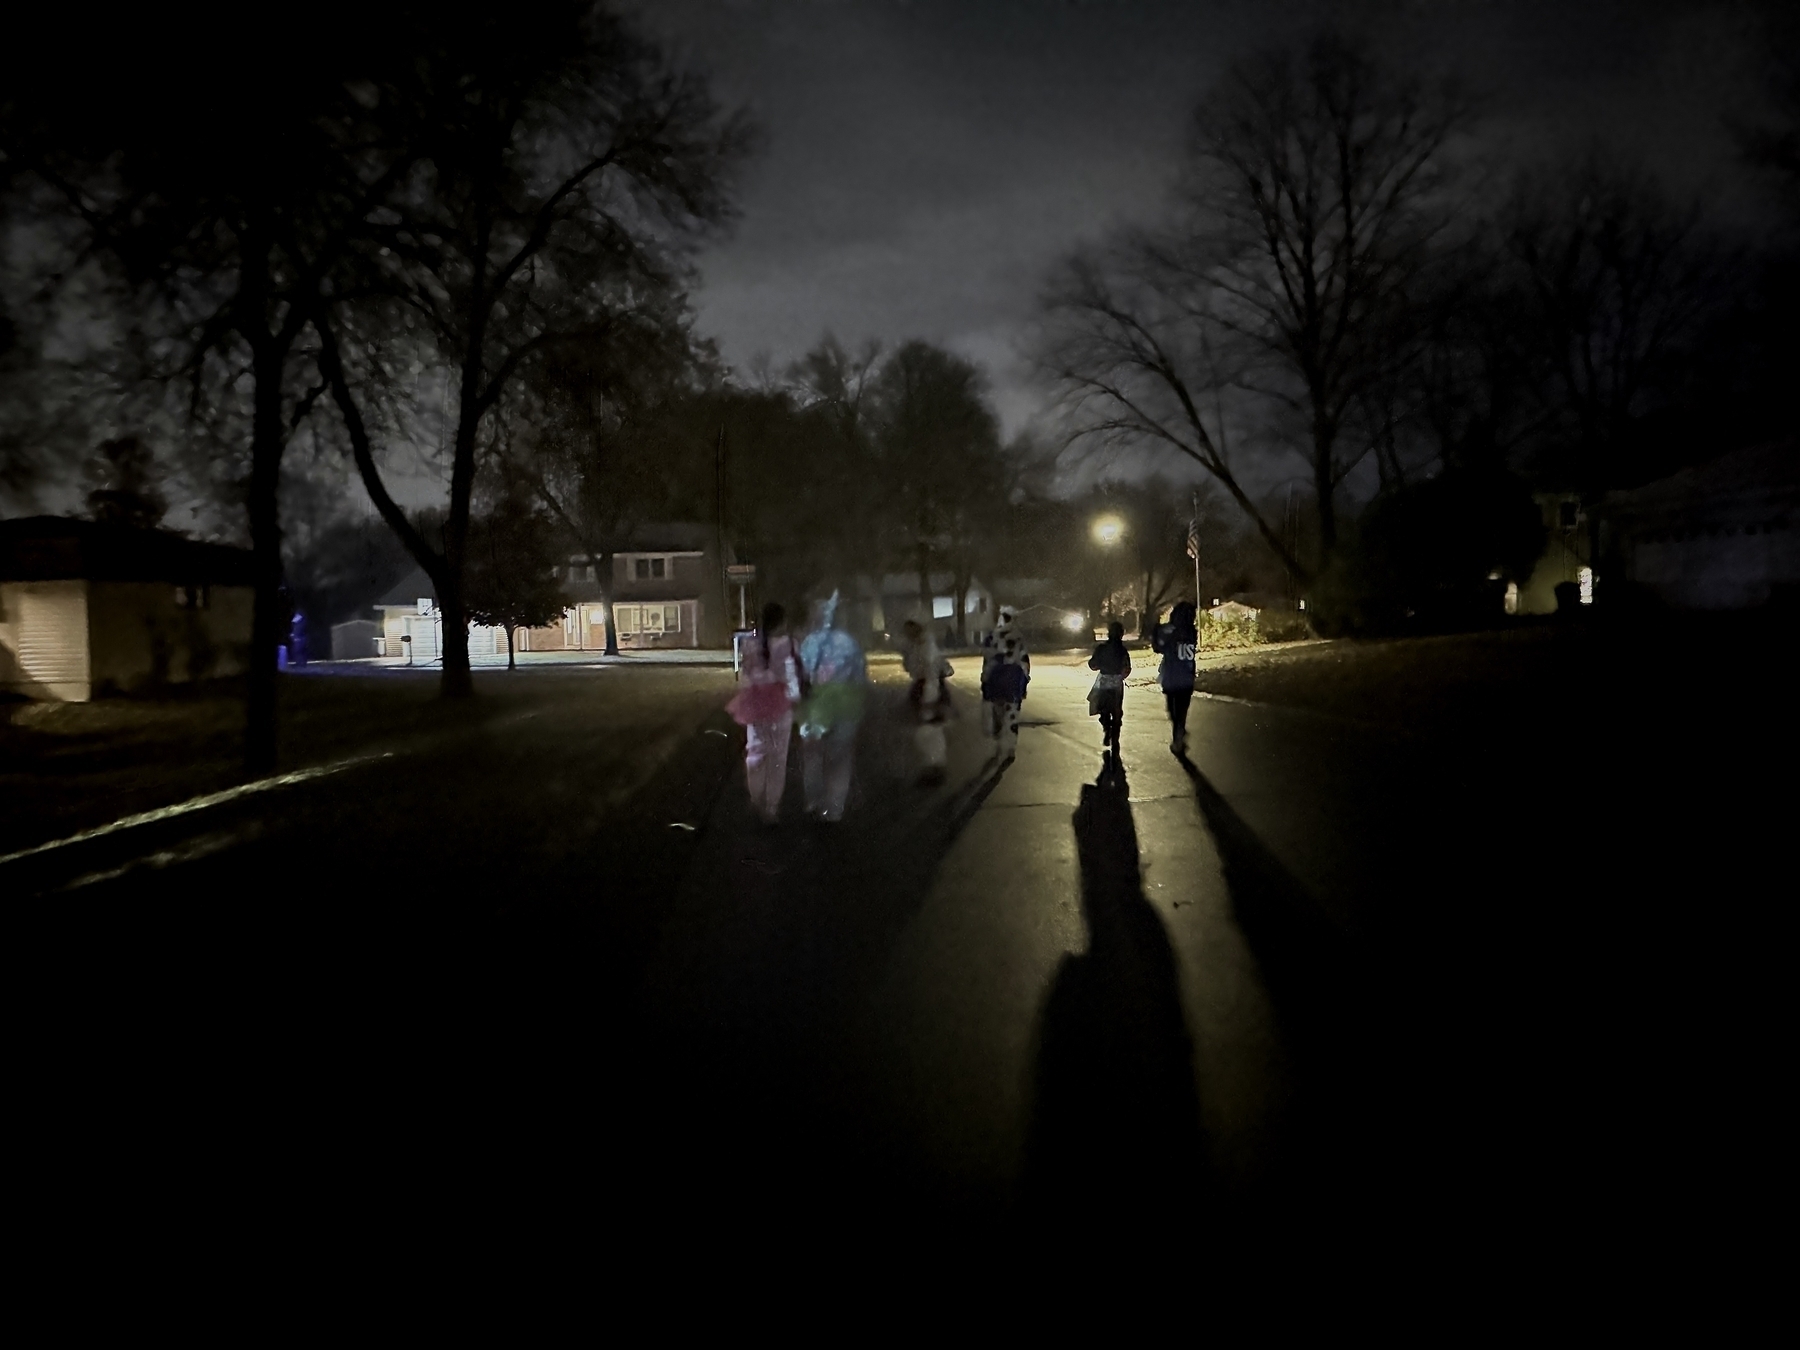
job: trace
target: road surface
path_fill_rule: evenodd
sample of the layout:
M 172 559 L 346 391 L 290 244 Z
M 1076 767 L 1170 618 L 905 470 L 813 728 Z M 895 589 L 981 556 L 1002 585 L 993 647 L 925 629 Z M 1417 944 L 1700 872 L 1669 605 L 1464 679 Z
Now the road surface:
M 801 819 L 797 763 L 782 825 L 756 824 L 742 788 L 739 733 L 720 713 L 730 674 L 704 669 L 531 673 L 478 729 L 401 742 L 305 779 L 0 866 L 13 905 L 15 984 L 31 991 L 27 1063 L 41 1145 L 74 1184 L 153 1211 L 179 1191 L 229 1208 L 251 1202 L 412 1216 L 479 1194 L 499 1204 L 591 1206 L 675 1233 L 696 1221 L 755 1229 L 772 1211 L 846 1225 L 927 1219 L 962 1237 L 1092 1233 L 1094 1221 L 1169 1223 L 1176 1243 L 1219 1250 L 1345 1251 L 1373 1220 L 1427 1226 L 1555 1206 L 1630 1205 L 1632 1168 L 1689 1115 L 1655 1098 L 1669 1019 L 1652 1006 L 1638 956 L 1667 946 L 1615 925 L 1617 907 L 1594 891 L 1643 885 L 1643 819 L 1594 850 L 1535 841 L 1521 797 L 1542 788 L 1545 756 L 1513 721 L 1466 709 L 1433 725 L 1359 719 L 1220 697 L 1195 700 L 1188 756 L 1172 755 L 1158 692 L 1133 680 L 1118 765 L 1104 763 L 1078 663 L 1038 661 L 1015 762 L 995 766 L 962 671 L 948 782 L 916 785 L 898 669 L 881 664 L 848 819 L 834 828 Z

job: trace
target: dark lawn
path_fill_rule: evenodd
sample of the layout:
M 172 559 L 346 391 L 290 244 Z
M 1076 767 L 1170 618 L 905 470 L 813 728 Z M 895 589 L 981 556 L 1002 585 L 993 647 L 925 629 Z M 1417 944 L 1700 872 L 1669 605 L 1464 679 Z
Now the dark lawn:
M 84 704 L 0 703 L 0 855 L 247 781 L 241 761 L 244 711 L 241 694 L 228 686 L 159 699 L 113 698 Z M 280 771 L 311 767 L 365 752 L 409 748 L 438 737 L 458 736 L 538 705 L 550 711 L 574 699 L 627 725 L 665 692 L 691 689 L 729 694 L 730 672 L 672 667 L 640 670 L 582 670 L 478 671 L 475 699 L 453 703 L 440 699 L 435 674 L 328 675 L 286 674 L 280 681 Z

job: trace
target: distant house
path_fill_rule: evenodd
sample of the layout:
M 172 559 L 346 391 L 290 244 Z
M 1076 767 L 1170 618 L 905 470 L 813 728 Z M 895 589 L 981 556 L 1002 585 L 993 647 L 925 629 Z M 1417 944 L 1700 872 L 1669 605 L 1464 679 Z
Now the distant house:
M 604 651 L 609 616 L 622 650 L 679 647 L 724 647 L 730 642 L 724 590 L 712 527 L 688 523 L 640 525 L 628 536 L 629 546 L 613 553 L 610 603 L 597 573 L 600 565 L 583 554 L 572 554 L 560 579 L 572 602 L 559 622 L 516 631 L 516 651 Z M 442 617 L 433 583 L 423 569 L 415 568 L 375 602 L 381 629 L 369 655 L 408 658 L 415 665 L 441 660 Z M 508 648 L 503 628 L 470 624 L 470 655 L 504 654 Z
M 1601 507 L 1606 555 L 1616 563 L 1623 578 L 1677 609 L 1715 610 L 1757 607 L 1800 586 L 1800 442 L 1790 439 L 1733 452 L 1636 489 L 1608 494 Z
M 640 525 L 632 533 L 626 546 L 613 554 L 612 608 L 621 649 L 728 646 L 736 615 L 727 613 L 727 599 L 714 528 L 685 522 Z
M 1534 493 L 1545 528 L 1545 547 L 1523 585 L 1509 582 L 1504 603 L 1506 612 L 1520 614 L 1550 614 L 1558 609 L 1556 587 L 1568 582 L 1577 585 L 1583 598 L 1592 600 L 1589 518 L 1577 493 Z
M 876 576 L 858 576 L 841 600 L 840 623 L 866 641 L 897 641 L 905 621 L 916 620 L 940 637 L 955 630 L 956 578 L 948 571 L 932 572 L 927 579 L 929 595 L 921 594 L 918 572 L 897 572 Z M 998 609 L 992 592 L 979 578 L 970 578 L 964 599 L 966 636 L 974 642 L 993 628 Z
M 110 692 L 133 692 L 243 673 L 248 664 L 254 594 L 252 556 L 247 550 L 195 541 L 169 531 L 40 515 L 0 522 L 0 691 L 43 700 L 82 701 Z

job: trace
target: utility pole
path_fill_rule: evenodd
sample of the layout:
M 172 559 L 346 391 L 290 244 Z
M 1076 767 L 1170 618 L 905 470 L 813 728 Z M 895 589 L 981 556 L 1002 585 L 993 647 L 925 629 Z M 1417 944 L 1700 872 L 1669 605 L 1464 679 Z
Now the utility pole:
M 729 600 L 730 582 L 726 569 L 728 563 L 725 532 L 726 512 L 725 496 L 726 486 L 726 428 L 722 421 L 717 438 L 715 456 L 716 539 L 721 588 L 721 618 L 729 625 Z

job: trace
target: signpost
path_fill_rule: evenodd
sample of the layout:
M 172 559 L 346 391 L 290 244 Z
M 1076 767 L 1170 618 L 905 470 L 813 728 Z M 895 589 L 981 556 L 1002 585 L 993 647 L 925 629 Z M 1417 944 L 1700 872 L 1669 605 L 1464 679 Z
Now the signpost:
M 756 567 L 750 564 L 736 564 L 726 566 L 725 572 L 728 583 L 737 585 L 739 589 L 739 630 L 747 629 L 746 598 L 746 590 L 756 580 Z

